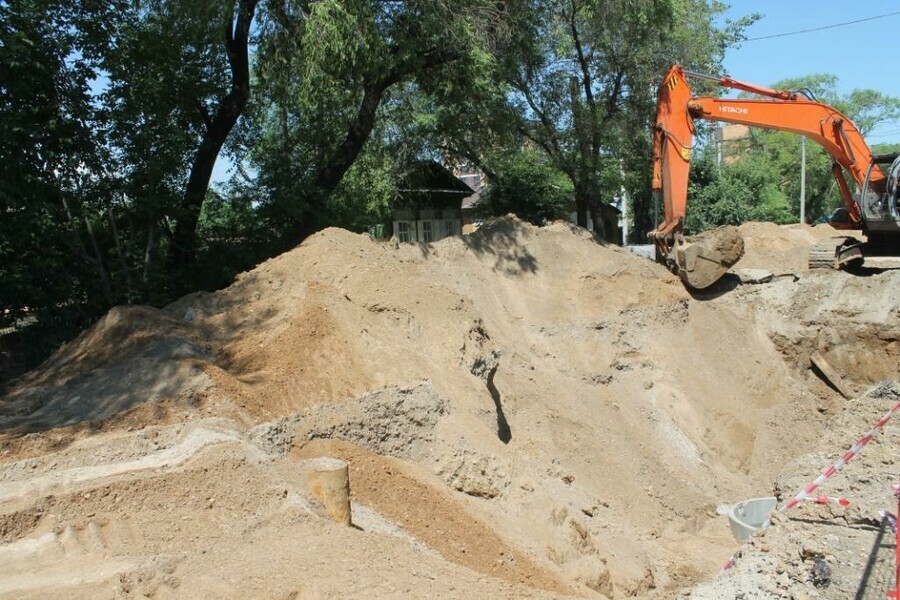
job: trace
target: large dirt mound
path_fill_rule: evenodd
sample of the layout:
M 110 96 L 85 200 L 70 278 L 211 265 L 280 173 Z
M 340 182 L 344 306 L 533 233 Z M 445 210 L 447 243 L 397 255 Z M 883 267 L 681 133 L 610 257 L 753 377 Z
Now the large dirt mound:
M 332 228 L 243 275 L 225 291 L 187 296 L 162 310 L 141 307 L 117 308 L 23 380 L 0 403 L 5 462 L 0 465 L 0 498 L 6 502 L 1 526 L 11 566 L 37 555 L 31 584 L 12 566 L 0 570 L 0 592 L 89 596 L 112 580 L 140 592 L 184 596 L 208 587 L 234 596 L 396 596 L 409 586 L 441 596 L 537 597 L 555 593 L 612 597 L 667 597 L 713 574 L 736 546 L 715 506 L 768 492 L 797 457 L 812 452 L 843 401 L 808 365 L 812 353 L 822 354 L 856 392 L 900 372 L 900 310 L 896 293 L 900 270 L 860 277 L 813 273 L 693 299 L 664 267 L 620 249 L 599 244 L 585 231 L 561 222 L 539 229 L 509 217 L 488 222 L 475 234 L 427 245 L 385 244 Z M 295 469 L 298 459 L 323 453 L 345 457 L 356 482 L 354 517 L 362 532 L 343 531 L 308 512 Z M 741 227 L 748 253 L 738 265 L 794 272 L 792 255 L 818 238 L 816 229 L 749 224 Z M 37 544 L 88 544 L 93 531 L 105 543 L 80 556 L 98 569 L 94 579 L 60 576 L 59 556 Z M 321 572 L 316 584 L 279 574 L 287 559 Z M 214 530 L 218 540 L 208 556 L 198 540 Z M 360 566 L 346 579 L 339 564 L 360 560 Z M 315 540 L 302 549 L 290 545 L 291 535 Z M 229 593 L 219 579 L 229 573 L 237 574 Z
M 797 224 L 780 226 L 773 223 L 759 222 L 747 222 L 738 228 L 746 243 L 744 256 L 737 266 L 741 268 L 767 270 L 777 274 L 807 272 L 809 251 L 813 245 L 829 238 L 856 234 L 851 231 L 838 231 L 825 224 L 815 225 Z

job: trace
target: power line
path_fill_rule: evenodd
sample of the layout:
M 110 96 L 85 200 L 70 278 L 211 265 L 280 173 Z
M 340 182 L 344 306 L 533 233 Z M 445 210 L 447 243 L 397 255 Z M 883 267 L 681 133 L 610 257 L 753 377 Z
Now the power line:
M 893 131 L 888 131 L 871 134 L 865 137 L 870 139 L 887 138 L 895 138 L 900 137 L 900 130 L 895 130 Z
M 856 20 L 808 29 L 782 33 L 742 40 L 735 43 L 741 43 L 782 37 L 795 35 L 840 27 L 873 20 L 894 16 L 900 14 L 900 11 L 893 12 Z

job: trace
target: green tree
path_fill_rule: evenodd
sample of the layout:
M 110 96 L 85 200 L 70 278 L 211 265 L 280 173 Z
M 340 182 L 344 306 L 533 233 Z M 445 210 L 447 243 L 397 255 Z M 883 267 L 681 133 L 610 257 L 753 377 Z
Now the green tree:
M 57 0 L 24 0 L 13 3 L 0 3 L 0 324 L 7 325 L 24 316 L 36 317 L 46 336 L 26 344 L 27 359 L 36 361 L 58 342 L 113 302 L 126 299 L 118 293 L 109 267 L 105 238 L 109 215 L 101 201 L 109 189 L 105 175 L 109 159 L 102 112 L 93 100 L 91 89 L 100 61 L 113 45 L 116 26 L 127 7 L 125 2 L 70 3 Z
M 258 0 L 228 0 L 224 5 L 224 14 L 217 12 L 211 22 L 224 24 L 224 34 L 222 42 L 230 73 L 230 82 L 225 93 L 223 89 L 211 102 L 201 97 L 198 108 L 204 123 L 201 138 L 195 150 L 170 247 L 170 264 L 176 268 L 183 267 L 192 260 L 196 247 L 197 225 L 216 161 L 229 135 L 245 109 L 250 96 L 249 38 Z M 201 42 L 199 56 L 205 57 L 202 38 L 194 42 Z M 220 6 L 221 2 L 211 2 L 211 6 Z M 188 6 L 195 4 L 188 1 Z
M 690 201 L 685 228 L 688 233 L 696 233 L 722 225 L 738 225 L 747 221 L 770 221 L 780 223 L 788 223 L 794 220 L 787 197 L 780 188 L 777 180 L 773 175 L 777 173 L 777 166 L 768 154 L 761 152 L 748 153 L 739 160 L 721 165 L 717 164 L 717 152 L 710 146 L 706 146 L 693 162 L 688 195 Z
M 150 0 L 137 4 L 117 30 L 115 50 L 106 55 L 101 66 L 109 82 L 102 99 L 108 111 L 111 144 L 119 162 L 117 171 L 122 180 L 122 202 L 128 204 L 135 221 L 134 243 L 141 239 L 143 261 L 142 279 L 150 295 L 160 284 L 154 280 L 154 272 L 174 286 L 172 291 L 183 290 L 184 282 L 194 280 L 193 262 L 198 246 L 198 225 L 213 169 L 250 98 L 249 35 L 259 0 L 203 0 L 199 2 L 182 0 Z
M 501 19 L 496 1 L 481 0 L 447 3 L 439 0 L 417 3 L 376 3 L 360 0 L 331 0 L 300 3 L 289 8 L 268 4 L 263 21 L 263 33 L 257 65 L 261 94 L 255 108 L 259 137 L 249 156 L 267 192 L 269 208 L 282 219 L 296 241 L 328 223 L 342 210 L 334 205 L 332 196 L 374 135 L 376 145 L 397 147 L 395 128 L 404 124 L 393 121 L 389 127 L 379 129 L 379 121 L 389 114 L 401 116 L 398 105 L 410 96 L 403 89 L 418 85 L 420 77 L 453 77 L 453 69 L 463 58 L 479 52 L 488 37 L 494 34 Z
M 481 198 L 476 210 L 479 216 L 500 216 L 512 213 L 522 219 L 537 225 L 541 225 L 553 220 L 566 217 L 572 196 L 571 182 L 564 174 L 556 170 L 549 164 L 545 155 L 534 150 L 526 150 L 497 159 L 492 165 L 495 174 L 482 193 Z
M 222 91 L 229 82 L 227 7 L 211 0 L 202 2 L 105 0 L 97 2 L 64 2 L 60 0 L 25 0 L 0 4 L 0 134 L 4 161 L 0 195 L 0 318 L 9 321 L 25 312 L 38 317 L 38 326 L 60 340 L 114 304 L 135 301 L 164 302 L 172 298 L 167 281 L 181 273 L 181 267 L 168 271 L 155 259 L 160 250 L 172 249 L 173 230 L 185 225 L 182 208 L 196 156 L 203 151 L 207 130 L 216 129 Z
M 599 216 L 601 205 L 612 198 L 626 180 L 650 189 L 646 174 L 649 152 L 649 118 L 654 104 L 653 91 L 660 75 L 676 61 L 702 71 L 717 72 L 726 45 L 740 38 L 742 30 L 753 18 L 743 19 L 718 28 L 713 22 L 726 6 L 704 0 L 655 0 L 641 3 L 633 0 L 544 2 L 535 0 L 518 4 L 519 42 L 506 56 L 507 80 L 514 92 L 508 95 L 519 118 L 519 132 L 548 155 L 554 166 L 568 176 L 573 187 L 579 225 L 586 226 L 589 214 L 597 228 L 604 222 Z M 612 232 L 598 231 L 608 238 Z
M 118 179 L 118 192 L 112 199 L 129 224 L 122 243 L 130 255 L 135 279 L 140 282 L 142 300 L 163 301 L 175 292 L 174 280 L 186 280 L 181 272 L 187 266 L 170 257 L 177 253 L 172 226 L 183 236 L 190 217 L 183 207 L 191 164 L 215 109 L 216 98 L 228 84 L 228 66 L 223 47 L 224 20 L 221 8 L 211 1 L 194 3 L 148 2 L 129 14 L 118 27 L 115 48 L 105 56 L 101 66 L 108 80 L 100 98 L 105 106 L 110 149 L 116 161 L 108 176 Z M 180 242 L 183 250 L 194 242 Z M 168 266 L 164 257 L 168 254 L 171 260 Z

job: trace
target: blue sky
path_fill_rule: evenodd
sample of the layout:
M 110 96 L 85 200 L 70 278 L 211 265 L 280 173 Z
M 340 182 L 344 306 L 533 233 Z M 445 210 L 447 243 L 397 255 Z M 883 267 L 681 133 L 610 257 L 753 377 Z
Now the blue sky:
M 869 88 L 900 98 L 900 76 L 897 72 L 897 56 L 900 52 L 900 3 L 896 0 L 858 0 L 854 2 L 843 0 L 733 0 L 725 16 L 732 19 L 753 13 L 762 13 L 762 18 L 746 30 L 748 39 L 829 26 L 892 13 L 897 14 L 867 21 L 805 33 L 741 43 L 740 47 L 727 50 L 724 62 L 726 74 L 740 80 L 769 86 L 782 79 L 818 73 L 828 73 L 839 77 L 838 92 L 844 94 L 856 89 Z M 869 143 L 900 142 L 900 121 L 879 126 L 868 138 Z

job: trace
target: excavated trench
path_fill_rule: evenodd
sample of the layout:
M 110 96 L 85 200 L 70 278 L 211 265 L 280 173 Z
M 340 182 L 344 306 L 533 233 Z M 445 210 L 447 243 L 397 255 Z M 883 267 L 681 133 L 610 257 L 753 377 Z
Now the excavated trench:
M 855 395 L 900 372 L 899 270 L 863 278 L 802 272 L 786 262 L 770 268 L 797 274 L 702 299 L 692 297 L 664 267 L 615 248 L 600 246 L 583 231 L 561 223 L 539 229 L 506 217 L 474 235 L 425 246 L 380 244 L 338 229 L 322 232 L 295 249 L 243 275 L 227 290 L 187 297 L 165 309 L 119 308 L 13 387 L 0 406 L 1 555 L 0 592 L 33 597 L 90 595 L 103 589 L 182 597 L 201 592 L 241 597 L 395 596 L 409 590 L 446 597 L 543 597 L 553 592 L 591 597 L 668 598 L 713 575 L 737 546 L 716 506 L 772 493 L 787 473 L 817 472 L 800 458 L 829 454 L 821 445 L 840 418 L 848 431 L 863 425 L 847 418 L 849 404 L 810 365 L 820 355 Z M 319 517 L 297 471 L 299 461 L 326 453 L 349 461 L 356 529 L 345 531 Z M 749 265 L 767 258 L 759 249 L 812 243 L 816 230 L 743 227 Z

